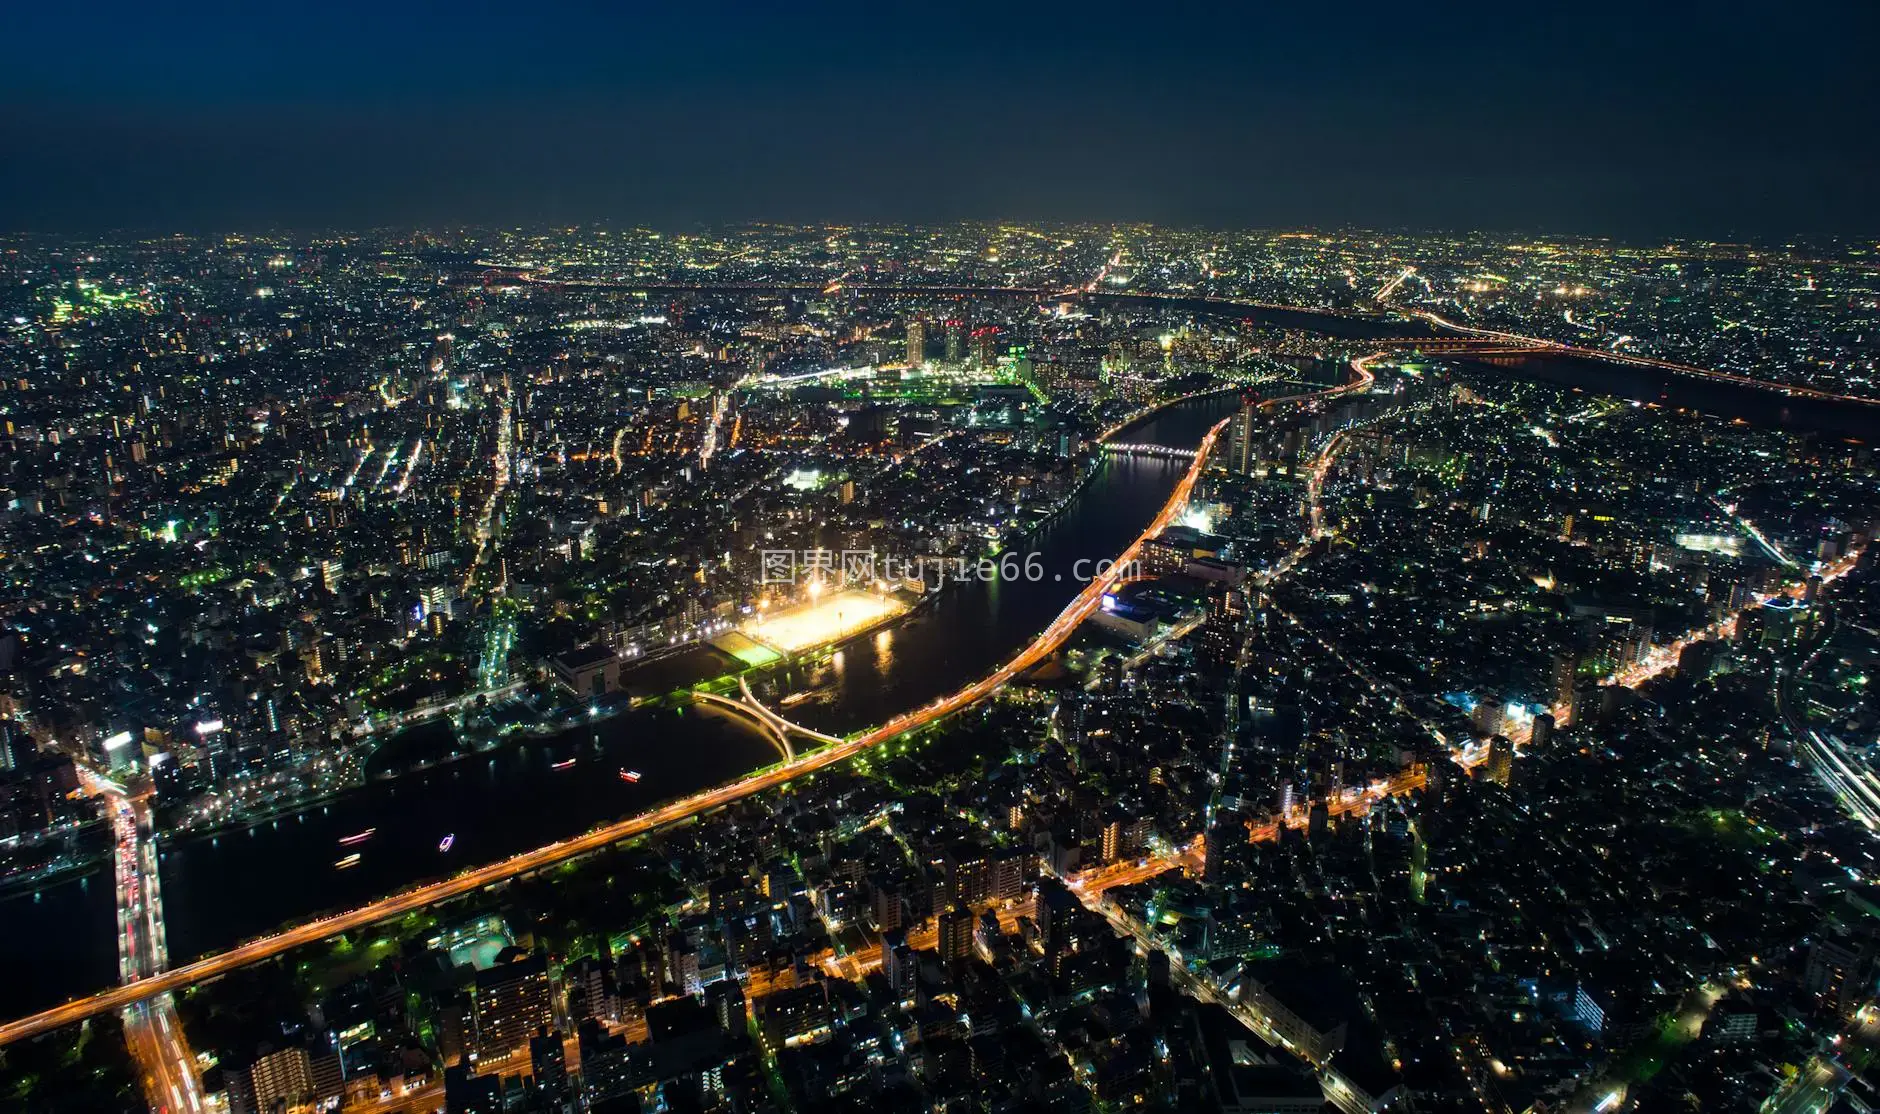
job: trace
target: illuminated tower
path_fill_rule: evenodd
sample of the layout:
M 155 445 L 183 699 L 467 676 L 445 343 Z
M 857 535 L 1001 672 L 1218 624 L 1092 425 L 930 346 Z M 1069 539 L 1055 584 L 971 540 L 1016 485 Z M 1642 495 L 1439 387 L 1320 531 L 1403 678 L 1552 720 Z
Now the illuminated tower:
M 971 956 L 973 948 L 973 934 L 974 920 L 969 910 L 957 906 L 938 915 L 936 940 L 941 960 L 949 965 Z
M 474 1051 L 478 1059 L 498 1058 L 525 1044 L 538 1031 L 553 1025 L 553 989 L 543 955 L 533 955 L 498 964 L 477 974 L 472 995 L 475 1038 Z
M 1496 735 L 1491 739 L 1487 758 L 1484 767 L 1484 772 L 1489 780 L 1506 787 L 1510 783 L 1513 767 L 1514 751 L 1512 741 L 1501 735 Z
M 947 321 L 945 336 L 945 360 L 950 364 L 958 364 L 964 360 L 967 335 L 966 323 L 962 320 L 955 319 Z
M 1579 660 L 1578 653 L 1565 653 L 1556 655 L 1553 668 L 1554 698 L 1551 710 L 1556 720 L 1556 727 L 1568 727 L 1574 722 L 1575 698 Z
M 1252 449 L 1256 434 L 1255 396 L 1248 394 L 1243 396 L 1243 405 L 1230 429 L 1231 469 L 1241 474 L 1251 474 L 1253 460 Z
M 913 317 L 907 323 L 905 362 L 909 368 L 918 368 L 923 364 L 925 345 L 925 323 L 920 317 Z
M 987 326 L 975 330 L 971 333 L 973 344 L 973 358 L 975 365 L 981 368 L 989 367 L 994 363 L 993 345 L 997 330 L 993 327 Z

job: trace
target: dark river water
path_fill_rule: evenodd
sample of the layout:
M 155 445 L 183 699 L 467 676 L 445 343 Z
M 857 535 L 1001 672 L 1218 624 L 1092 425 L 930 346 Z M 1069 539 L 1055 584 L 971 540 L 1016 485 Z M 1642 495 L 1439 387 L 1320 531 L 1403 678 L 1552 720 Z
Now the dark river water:
M 10 1018 L 54 1005 L 70 998 L 115 984 L 118 980 L 114 890 L 111 871 L 101 868 L 78 878 L 67 878 L 44 886 L 11 890 L 0 901 L 0 1009 Z

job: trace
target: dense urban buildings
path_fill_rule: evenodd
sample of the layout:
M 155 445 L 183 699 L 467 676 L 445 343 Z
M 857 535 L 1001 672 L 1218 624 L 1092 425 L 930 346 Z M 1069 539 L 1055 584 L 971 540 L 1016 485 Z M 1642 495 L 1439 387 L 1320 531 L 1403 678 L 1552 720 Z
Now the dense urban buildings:
M 731 1111 L 1870 1109 L 1880 1020 L 1880 725 L 1873 533 L 1880 510 L 1880 280 L 1873 242 L 1632 244 L 1593 238 L 972 223 L 938 226 L 814 225 L 0 239 L 0 933 L 7 943 L 0 1110 Z

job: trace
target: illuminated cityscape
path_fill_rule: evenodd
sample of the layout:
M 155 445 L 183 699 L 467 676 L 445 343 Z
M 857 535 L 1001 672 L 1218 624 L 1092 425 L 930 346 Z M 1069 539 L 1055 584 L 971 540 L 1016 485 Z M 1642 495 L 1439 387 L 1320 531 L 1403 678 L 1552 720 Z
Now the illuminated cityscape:
M 1531 216 L 1458 221 L 1425 163 L 1381 157 L 1410 211 L 1321 167 L 1203 217 L 1139 200 L 1195 199 L 1155 173 L 1216 141 L 1219 103 L 1317 89 L 1309 118 L 1356 147 L 1392 103 L 1354 109 L 1298 71 L 1221 77 L 1204 92 L 1177 62 L 1237 57 L 1227 33 L 1185 28 L 1178 45 L 1021 12 L 998 34 L 804 15 L 802 29 L 742 20 L 699 67 L 721 85 L 684 104 L 631 99 L 645 88 L 696 88 L 643 56 L 650 77 L 593 71 L 550 12 L 515 12 L 513 55 L 435 57 L 492 29 L 387 27 L 371 51 L 314 16 L 306 29 L 256 15 L 185 49 L 185 19 L 153 34 L 202 66 L 190 81 L 125 53 L 146 15 L 102 35 L 94 93 L 30 59 L 13 80 L 49 123 L 6 125 L 44 179 L 0 179 L 0 1113 L 1757 1112 L 1880 1110 L 1880 241 L 1849 223 L 1838 162 L 1797 159 L 1811 214 L 1777 187 L 1722 183 L 1686 225 L 1643 171 L 1624 204 L 1492 167 Z M 1088 102 L 982 99 L 992 40 L 1035 44 L 1027 65 L 1080 75 Z M 362 105 L 515 150 L 390 158 Z M 792 205 L 802 157 L 785 135 L 827 150 L 829 204 L 853 212 L 755 220 Z M 869 81 L 931 64 L 959 77 L 927 116 L 887 88 L 861 107 Z M 608 194 L 624 167 L 599 108 L 631 104 L 638 152 L 659 163 Z M 589 38 L 679 43 L 665 19 L 594 15 Z M 115 180 L 78 183 L 70 152 L 93 149 L 129 181 L 175 175 L 132 199 Z M 1399 74 L 1398 50 L 1349 36 L 1360 90 Z M 771 161 L 725 185 L 702 133 Z M 1573 74 L 1620 66 L 1607 43 L 1575 62 L 1535 61 L 1570 88 Z M 1471 111 L 1558 124 L 1535 92 Z M 1631 95 L 1650 120 L 1685 102 L 1640 75 Z M 304 129 L 292 155 L 229 115 Z M 327 64 L 357 87 L 314 87 L 291 63 Z M 1706 120 L 1676 150 L 1738 139 Z M 251 159 L 281 172 L 276 191 L 253 190 Z M 1136 58 L 1169 89 L 1130 87 Z

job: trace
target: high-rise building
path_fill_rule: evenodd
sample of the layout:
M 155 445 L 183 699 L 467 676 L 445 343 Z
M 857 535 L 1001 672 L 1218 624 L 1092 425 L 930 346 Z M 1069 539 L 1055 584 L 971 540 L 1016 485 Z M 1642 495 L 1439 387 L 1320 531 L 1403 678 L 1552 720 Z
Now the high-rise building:
M 1026 851 L 1007 855 L 992 862 L 991 898 L 996 901 L 1015 901 L 1022 895 L 1032 873 L 1032 856 Z
M 707 1005 L 719 1029 L 734 1036 L 744 1034 L 747 1029 L 748 1012 L 742 988 L 735 980 L 727 979 L 715 983 L 707 989 L 706 999 Z
M 1815 996 L 1825 1010 L 1844 1016 L 1867 999 L 1876 966 L 1875 937 L 1843 928 L 1834 928 L 1822 932 L 1811 946 L 1804 970 L 1804 987 Z
M 419 591 L 419 606 L 421 614 L 426 617 L 445 612 L 450 600 L 450 586 L 439 583 L 424 586 Z
M 1479 699 L 1471 714 L 1471 719 L 1477 731 L 1483 735 L 1492 737 L 1502 733 L 1506 725 L 1506 707 L 1498 695 L 1492 692 L 1484 695 Z
M 973 362 L 975 366 L 983 369 L 992 366 L 995 361 L 994 344 L 997 330 L 989 325 L 972 331 L 973 353 Z
M 1786 597 L 1779 597 L 1766 602 L 1760 612 L 1764 621 L 1762 640 L 1765 645 L 1780 646 L 1792 646 L 1800 643 L 1811 630 L 1813 611 L 1799 601 Z
M 271 1111 L 279 1104 L 291 1107 L 314 1094 L 314 1083 L 309 1054 L 303 1046 L 291 1046 L 270 1052 L 257 1058 L 251 1066 L 249 1074 L 254 1089 L 256 1110 Z
M 703 985 L 698 953 L 682 935 L 674 934 L 669 938 L 666 954 L 666 979 L 684 994 L 696 995 L 702 992 Z
M 900 887 L 884 878 L 877 878 L 872 885 L 872 910 L 876 928 L 884 933 L 901 928 L 903 921 L 903 901 Z
M 531 1069 L 535 1092 L 533 1108 L 555 1114 L 566 1114 L 573 1109 L 575 1098 L 573 1085 L 567 1070 L 564 1040 L 559 1033 L 544 1029 L 529 1039 Z
M 473 994 L 474 1039 L 472 1047 L 478 1059 L 499 1057 L 522 1045 L 540 1030 L 554 1026 L 553 991 L 544 956 L 536 954 L 501 963 L 477 973 Z
M 981 912 L 976 919 L 974 929 L 974 941 L 976 946 L 987 954 L 994 954 L 998 949 L 1002 934 L 1002 928 L 998 917 L 990 908 Z
M 1119 816 L 1112 816 L 1101 826 L 1099 844 L 1099 857 L 1101 862 L 1107 864 L 1116 862 L 1121 856 L 1122 832 L 1125 819 Z
M 1572 1009 L 1572 1017 L 1589 1032 L 1597 1035 L 1604 1029 L 1606 1012 L 1596 994 L 1585 984 L 1581 983 L 1576 988 Z
M 18 731 L 11 720 L 0 719 L 0 771 L 9 771 L 18 768 L 20 764 L 20 753 L 16 749 L 16 745 L 22 750 L 30 749 L 23 732 Z
M 309 1052 L 312 1085 L 311 1098 L 317 1103 L 337 1108 L 344 1096 L 345 1084 L 345 1073 L 341 1055 L 335 1037 L 329 1033 L 319 1050 Z
M 1759 1013 L 1754 1007 L 1741 1003 L 1730 1003 L 1713 1013 L 1711 1021 L 1704 1024 L 1704 1036 L 1708 1039 L 1714 1038 L 1718 1043 L 1731 1044 L 1746 1042 L 1755 1039 L 1759 1026 Z
M 1047 969 L 1055 972 L 1063 957 L 1074 950 L 1073 921 L 1077 907 L 1077 900 L 1063 885 L 1054 881 L 1047 880 L 1040 883 L 1036 905 L 1035 922 Z
M 956 851 L 946 862 L 946 902 L 970 906 L 1016 898 L 1023 888 L 1023 856 L 994 858 L 978 849 Z
M 883 934 L 881 941 L 881 968 L 885 979 L 896 994 L 904 997 L 913 992 L 916 970 L 914 953 L 907 943 L 905 933 L 898 931 Z
M 1136 855 L 1147 841 L 1150 825 L 1146 817 L 1134 817 L 1116 812 L 1106 817 L 1099 831 L 1099 856 L 1104 863 L 1111 863 Z
M 957 906 L 939 914 L 936 941 L 941 961 L 949 964 L 969 957 L 973 949 L 974 919 L 971 911 Z
M 1241 474 L 1247 474 L 1252 471 L 1253 451 L 1256 429 L 1256 413 L 1253 400 L 1250 396 L 1243 399 L 1243 406 L 1235 418 L 1230 431 L 1231 469 Z
M 610 1034 L 595 1020 L 589 1019 L 579 1023 L 578 1034 L 583 1099 L 590 1107 L 629 1094 L 634 1085 L 634 1070 L 625 1036 L 618 1034 Z
M 1571 726 L 1573 722 L 1579 658 L 1577 654 L 1556 654 L 1553 667 L 1554 698 L 1552 710 L 1556 718 L 1556 725 L 1562 727 Z
M 459 1063 L 445 1070 L 445 1114 L 502 1114 L 504 1107 L 501 1075 L 475 1076 L 471 1065 Z
M 595 957 L 584 957 L 564 967 L 563 979 L 567 992 L 569 1013 L 574 1018 L 593 1017 L 610 1021 L 618 1015 L 618 1002 L 612 988 L 607 963 Z
M 918 368 L 924 363 L 925 341 L 925 323 L 921 317 L 913 317 L 908 322 L 906 329 L 906 339 L 905 362 L 909 368 Z
M 1491 739 L 1487 756 L 1484 766 L 1484 771 L 1487 777 L 1498 784 L 1505 786 L 1509 784 L 1512 775 L 1514 751 L 1512 741 L 1505 736 L 1497 734 Z

